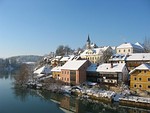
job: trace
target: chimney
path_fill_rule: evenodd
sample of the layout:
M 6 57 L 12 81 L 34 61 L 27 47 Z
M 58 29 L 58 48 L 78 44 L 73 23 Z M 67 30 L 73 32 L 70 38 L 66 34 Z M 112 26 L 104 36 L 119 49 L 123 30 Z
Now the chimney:
M 113 62 L 111 60 L 111 68 L 113 68 Z

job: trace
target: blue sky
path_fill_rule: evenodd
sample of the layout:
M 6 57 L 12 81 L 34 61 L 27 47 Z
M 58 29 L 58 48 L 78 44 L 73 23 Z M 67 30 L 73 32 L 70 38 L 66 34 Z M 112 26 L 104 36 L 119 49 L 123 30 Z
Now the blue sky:
M 99 46 L 106 46 L 108 45 L 113 46 L 117 46 L 124 42 L 129 42 L 133 43 L 138 42 L 143 42 L 145 37 L 150 37 L 150 0 L 0 0 L 0 57 L 4 57 L 2 58 L 18 55 L 27 55 L 31 54 L 36 55 L 44 55 L 56 50 L 59 45 L 67 45 L 73 49 L 83 46 L 86 42 L 88 34 L 90 35 L 91 41 L 95 43 Z

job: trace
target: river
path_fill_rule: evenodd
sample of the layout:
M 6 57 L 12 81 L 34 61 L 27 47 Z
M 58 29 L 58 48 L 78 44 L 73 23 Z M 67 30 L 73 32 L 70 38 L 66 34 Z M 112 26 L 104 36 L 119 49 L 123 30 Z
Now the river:
M 14 88 L 13 81 L 13 75 L 8 75 L 0 74 L 0 113 L 65 113 L 63 112 L 70 113 L 74 112 L 79 113 L 125 113 L 150 113 L 150 110 L 143 109 L 139 108 L 131 107 L 121 106 L 117 103 L 112 104 L 103 102 L 94 101 L 86 99 L 80 99 L 75 97 L 71 97 L 68 95 L 64 95 L 53 93 L 52 93 L 45 91 L 45 92 L 28 89 L 22 89 Z

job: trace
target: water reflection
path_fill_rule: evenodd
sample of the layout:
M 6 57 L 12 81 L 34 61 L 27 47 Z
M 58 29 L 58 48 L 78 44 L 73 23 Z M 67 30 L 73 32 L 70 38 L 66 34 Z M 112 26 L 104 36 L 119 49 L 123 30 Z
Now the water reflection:
M 61 109 L 63 112 L 67 112 L 84 113 L 128 113 L 150 113 L 150 110 L 143 109 L 131 107 L 122 106 L 117 103 L 114 103 L 114 104 L 97 101 L 95 101 L 88 99 L 79 98 L 67 95 L 58 94 L 56 93 L 52 93 L 48 91 L 44 91 L 18 88 L 19 87 L 11 87 L 12 90 L 9 89 L 9 85 L 8 87 L 5 87 L 9 84 L 5 83 L 9 81 L 7 81 L 1 80 L 1 90 L 5 89 L 5 92 L 1 92 L 0 95 L 0 100 L 1 98 L 0 105 L 0 113 L 3 111 L 6 113 L 11 113 L 9 112 L 17 109 L 17 111 L 22 113 L 31 112 L 42 113 L 42 112 L 46 113 L 53 112 L 62 113 Z M 7 78 L 11 79 L 9 78 L 13 79 L 13 74 L 10 74 L 10 73 L 6 75 L 2 74 L 0 74 L 0 79 L 3 78 L 7 79 Z M 5 108 L 8 104 L 9 103 L 14 104 L 9 107 L 10 110 L 7 111 L 7 107 L 5 110 Z M 5 98 L 2 96 L 5 95 Z M 54 104 L 54 102 L 56 103 L 58 104 Z M 39 98 L 40 96 L 40 100 Z M 7 100 L 7 104 L 6 102 Z
M 84 99 L 73 97 L 66 95 L 57 94 L 53 93 L 45 93 L 47 92 L 43 93 L 41 91 L 41 95 L 43 95 L 46 99 L 51 100 L 53 99 L 55 103 L 56 102 L 59 103 L 60 109 L 61 109 L 65 112 L 83 113 L 114 113 L 112 112 L 117 113 L 150 113 L 150 110 L 143 109 L 137 108 L 132 107 L 122 106 L 117 103 L 111 104 L 112 103 L 108 103 L 97 101 L 92 100 L 88 99 Z
M 0 79 L 4 79 L 2 78 L 6 79 L 10 78 L 8 79 L 13 80 L 14 76 L 16 76 L 16 72 L 18 71 L 12 71 L 0 70 Z
M 59 108 L 58 104 L 55 103 L 50 101 L 50 100 L 45 99 L 41 96 L 40 98 L 38 92 L 39 91 L 34 90 L 18 88 L 19 87 L 13 87 L 14 84 L 12 84 L 14 75 L 5 75 L 1 74 L 0 77 L 0 113 L 63 113 L 63 111 L 59 109 Z M 9 79 L 4 79 L 7 78 Z M 57 97 L 56 95 L 55 97 Z M 9 105 L 9 109 L 8 107 Z M 10 79 L 11 78 L 13 79 Z
M 32 90 L 24 88 L 21 88 L 13 87 L 13 91 L 14 97 L 15 98 L 23 102 L 27 101 L 29 96 L 33 96 L 31 97 L 35 96 L 34 97 L 37 96 L 38 96 L 36 92 Z

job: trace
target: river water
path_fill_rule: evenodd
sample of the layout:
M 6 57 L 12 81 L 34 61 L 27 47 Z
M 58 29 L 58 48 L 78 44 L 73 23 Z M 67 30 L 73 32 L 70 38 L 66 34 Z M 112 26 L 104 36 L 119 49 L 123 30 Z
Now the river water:
M 63 112 L 70 113 L 74 112 L 79 113 L 125 113 L 150 113 L 150 110 L 146 109 L 137 108 L 133 107 L 122 106 L 117 103 L 112 104 L 110 103 L 101 102 L 84 99 L 80 99 L 75 97 L 71 97 L 68 95 L 64 95 L 53 93 L 48 92 L 44 92 L 28 89 L 20 89 L 14 88 L 13 81 L 13 75 L 5 75 L 1 74 L 0 77 L 0 113 L 65 113 Z

